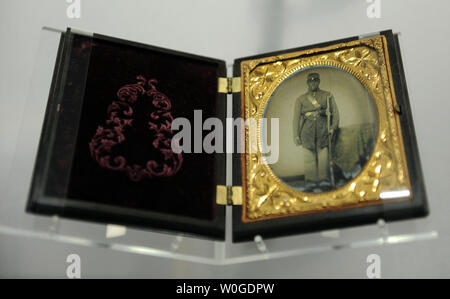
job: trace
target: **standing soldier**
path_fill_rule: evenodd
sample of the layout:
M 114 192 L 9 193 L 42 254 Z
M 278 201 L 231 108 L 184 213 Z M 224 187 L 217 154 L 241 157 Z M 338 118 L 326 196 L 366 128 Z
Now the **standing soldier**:
M 319 73 L 310 73 L 307 78 L 308 91 L 297 99 L 295 104 L 294 125 L 295 143 L 302 146 L 305 150 L 305 187 L 312 190 L 316 187 L 331 187 L 333 182 L 333 176 L 330 158 L 332 153 L 329 150 L 333 134 L 338 127 L 339 123 L 339 113 L 333 96 L 330 92 L 319 89 L 320 77 Z

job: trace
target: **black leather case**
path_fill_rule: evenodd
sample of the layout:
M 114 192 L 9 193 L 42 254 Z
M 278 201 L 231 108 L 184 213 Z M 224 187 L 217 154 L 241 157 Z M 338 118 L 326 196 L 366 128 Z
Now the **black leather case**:
M 224 153 L 216 153 L 212 155 L 190 154 L 180 179 L 158 179 L 152 182 L 136 184 L 124 181 L 124 177 L 109 174 L 89 162 L 87 139 L 96 127 L 96 123 L 105 118 L 107 104 L 120 86 L 133 81 L 131 74 L 147 73 L 164 78 L 159 83 L 163 92 L 174 100 L 174 106 L 178 105 L 175 117 L 190 117 L 194 109 L 203 109 L 207 115 L 217 117 L 225 124 L 227 107 L 226 94 L 217 92 L 218 77 L 227 77 L 224 61 L 141 44 L 96 34 L 91 36 L 75 33 L 70 29 L 62 34 L 29 196 L 27 211 L 40 214 L 53 215 L 96 222 L 129 225 L 161 231 L 174 232 L 218 240 L 225 240 L 225 206 L 216 203 L 216 185 L 226 185 L 226 162 Z M 241 242 L 251 240 L 257 235 L 267 238 L 373 223 L 381 218 L 388 221 L 428 215 L 428 209 L 421 167 L 397 36 L 390 30 L 381 32 L 387 41 L 396 98 L 401 108 L 400 121 L 413 194 L 412 201 L 376 205 L 345 210 L 304 215 L 249 223 L 242 223 L 242 206 L 233 206 L 233 242 Z M 245 60 L 258 58 L 356 40 L 358 36 L 335 41 L 237 59 L 234 63 L 233 76 L 240 77 L 240 63 Z M 232 186 L 242 186 L 241 156 L 235 147 L 233 157 Z M 241 93 L 233 93 L 233 118 L 241 117 Z M 241 132 L 234 132 L 234 138 L 240 138 Z M 91 183 L 98 179 L 98 184 Z M 225 133 L 223 143 L 225 149 Z

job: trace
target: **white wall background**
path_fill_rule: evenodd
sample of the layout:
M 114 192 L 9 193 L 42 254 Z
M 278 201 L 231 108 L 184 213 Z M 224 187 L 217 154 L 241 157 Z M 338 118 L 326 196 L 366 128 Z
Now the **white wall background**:
M 391 28 L 401 33 L 401 45 L 431 213 L 427 219 L 404 222 L 413 227 L 427 226 L 439 230 L 439 238 L 435 240 L 398 245 L 337 251 L 233 266 L 217 267 L 121 253 L 108 250 L 74 246 L 20 237 L 0 235 L 0 277 L 65 277 L 66 258 L 69 253 L 77 252 L 83 259 L 83 277 L 175 277 L 179 278 L 214 277 L 219 278 L 356 277 L 365 278 L 367 254 L 376 253 L 381 257 L 382 277 L 450 277 L 450 227 L 449 223 L 450 165 L 449 147 L 450 107 L 448 87 L 450 63 L 449 50 L 450 21 L 448 15 L 450 5 L 449 1 L 401 0 L 382 0 L 381 19 L 369 19 L 366 14 L 367 0 L 325 1 L 305 0 L 301 1 L 239 0 L 215 1 L 205 0 L 185 1 L 162 0 L 156 1 L 82 0 L 81 19 L 69 19 L 66 15 L 67 2 L 63 0 L 28 1 L 20 0 L 1 0 L 0 8 L 0 190 L 5 190 L 10 172 L 35 55 L 42 26 L 62 28 L 69 26 L 160 46 L 224 59 L 231 63 L 234 58 L 321 42 Z

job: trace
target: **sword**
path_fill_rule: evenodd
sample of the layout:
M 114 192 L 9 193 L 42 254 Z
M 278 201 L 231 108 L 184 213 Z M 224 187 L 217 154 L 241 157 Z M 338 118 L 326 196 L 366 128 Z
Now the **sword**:
M 328 97 L 327 102 L 327 107 L 326 111 L 327 119 L 328 139 L 328 154 L 329 164 L 330 178 L 331 184 L 334 188 L 335 186 L 335 181 L 333 169 L 332 154 L 331 146 L 332 146 L 331 117 L 331 108 L 330 110 L 331 104 L 331 97 Z

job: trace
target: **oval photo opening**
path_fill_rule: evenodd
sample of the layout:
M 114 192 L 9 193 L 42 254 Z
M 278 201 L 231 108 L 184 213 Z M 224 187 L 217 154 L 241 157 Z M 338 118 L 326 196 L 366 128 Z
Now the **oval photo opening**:
M 377 116 L 376 109 L 367 91 L 358 79 L 351 74 L 341 69 L 327 66 L 318 66 L 299 71 L 291 75 L 282 82 L 272 94 L 266 106 L 264 114 L 265 120 L 261 132 L 268 132 L 262 136 L 262 145 L 269 145 L 273 153 L 274 146 L 278 146 L 278 157 L 270 166 L 274 174 L 281 179 L 284 183 L 297 190 L 310 193 L 320 193 L 330 191 L 343 186 L 359 174 L 368 160 L 373 150 L 377 134 Z M 273 118 L 278 119 L 279 132 L 272 132 Z

